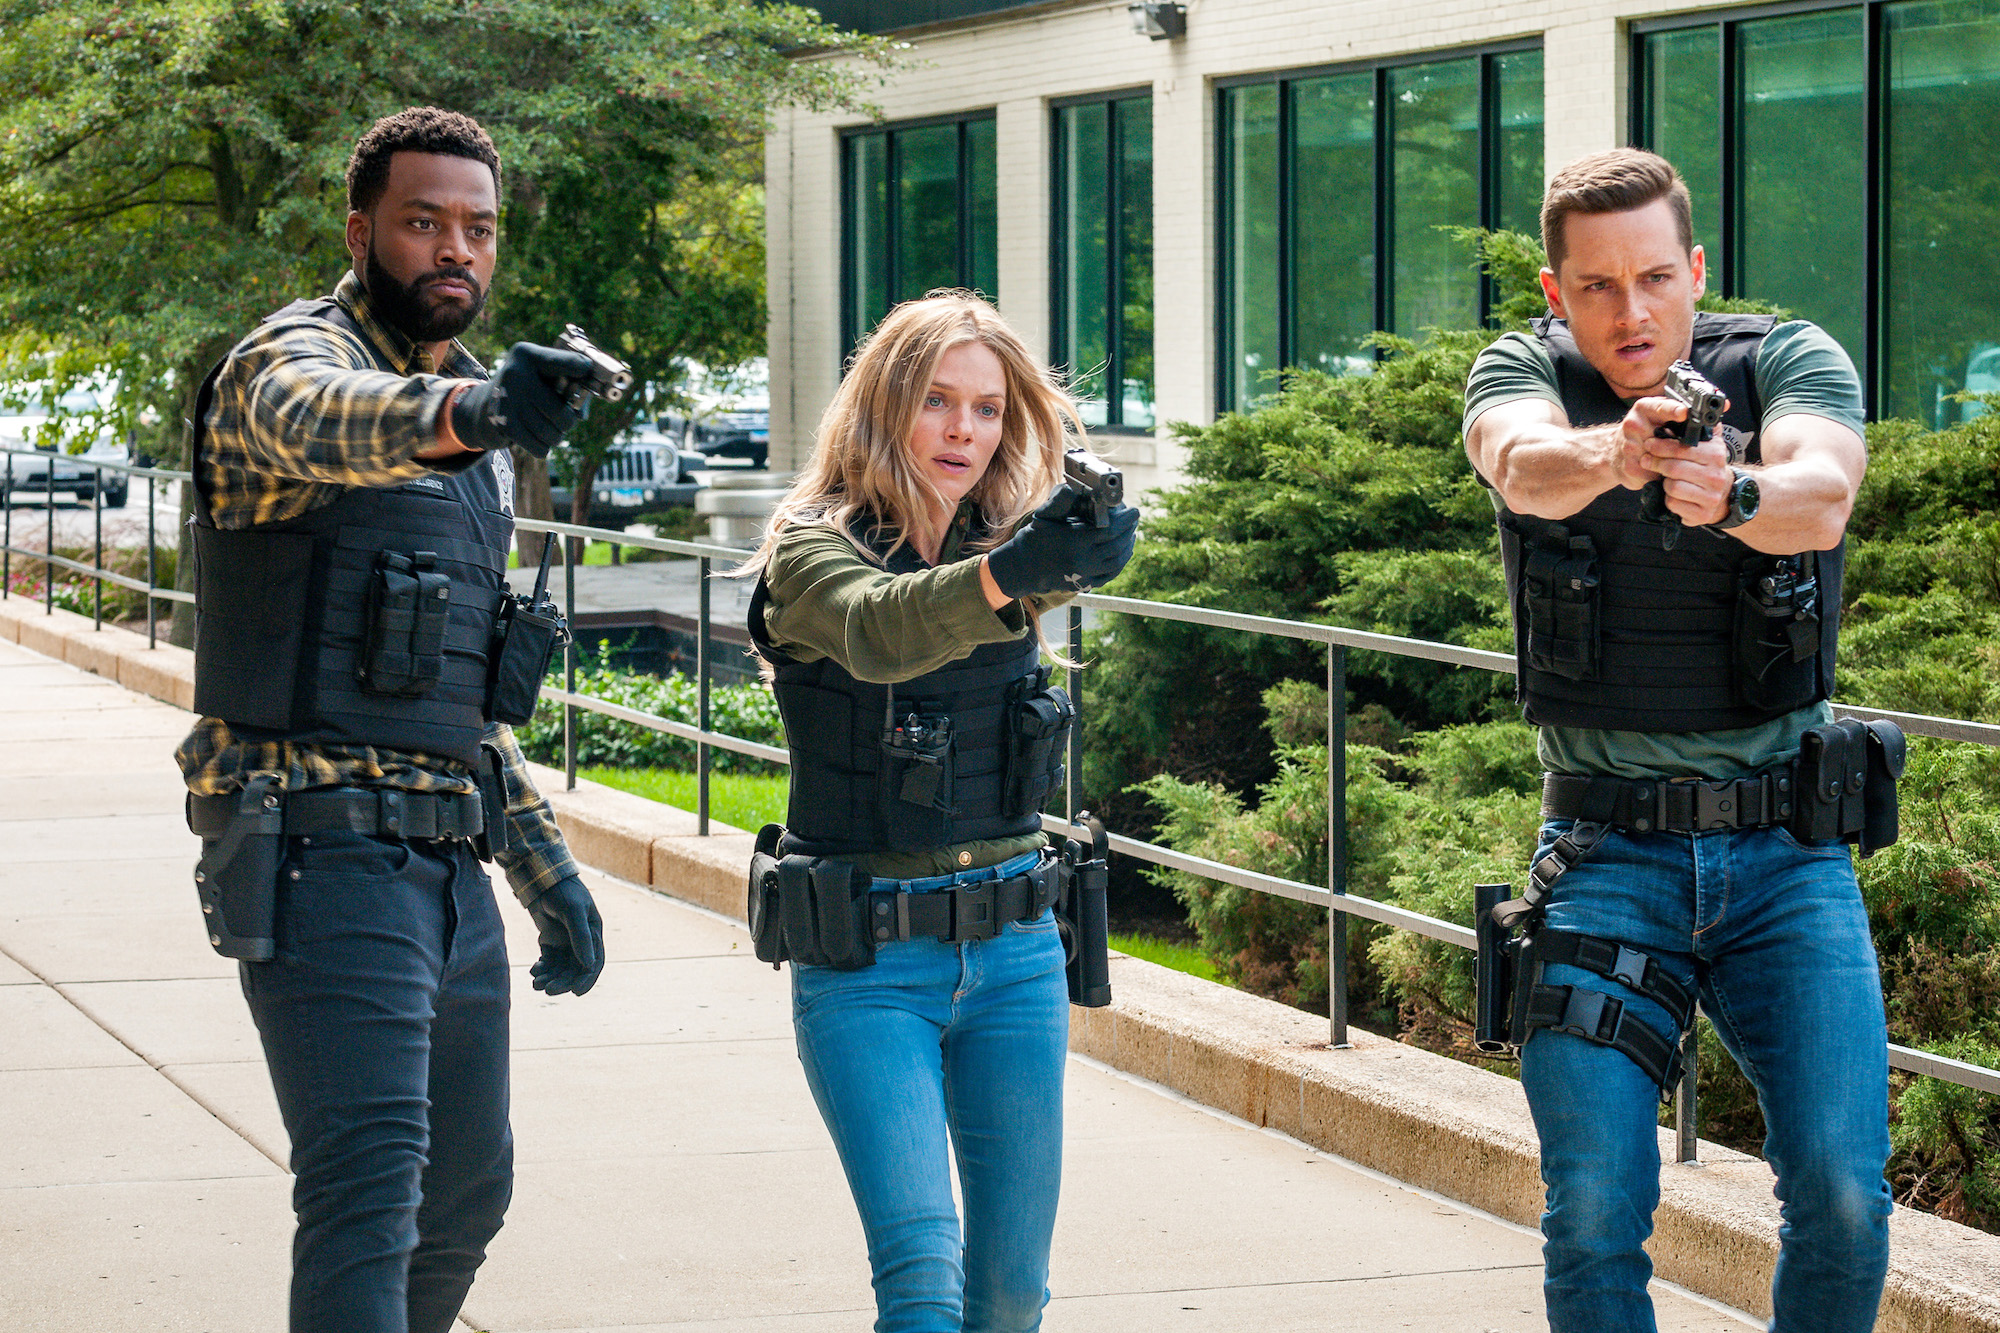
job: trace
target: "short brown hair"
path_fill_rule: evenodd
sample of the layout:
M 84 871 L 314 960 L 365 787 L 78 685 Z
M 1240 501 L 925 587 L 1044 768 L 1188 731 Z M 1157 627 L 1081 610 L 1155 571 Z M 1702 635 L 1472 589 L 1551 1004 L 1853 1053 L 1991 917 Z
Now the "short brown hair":
M 1682 249 L 1691 254 L 1694 245 L 1689 190 L 1673 165 L 1658 155 L 1638 148 L 1619 148 L 1578 158 L 1560 169 L 1548 185 L 1540 215 L 1542 239 L 1551 269 L 1559 272 L 1566 248 L 1564 230 L 1566 218 L 1572 214 L 1592 215 L 1625 212 L 1643 208 L 1665 197 L 1670 204 Z
M 347 166 L 346 181 L 350 211 L 369 213 L 382 198 L 388 180 L 390 160 L 396 152 L 414 152 L 456 156 L 484 163 L 492 172 L 497 198 L 500 179 L 500 161 L 494 144 L 484 129 L 469 116 L 435 107 L 414 107 L 379 119 L 358 141 Z

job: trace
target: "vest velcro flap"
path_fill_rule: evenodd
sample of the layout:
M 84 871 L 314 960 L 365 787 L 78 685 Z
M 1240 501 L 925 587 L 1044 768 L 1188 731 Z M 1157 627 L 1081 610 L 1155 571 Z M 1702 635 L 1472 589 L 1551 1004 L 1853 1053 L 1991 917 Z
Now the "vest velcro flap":
M 251 530 L 226 530 L 196 525 L 193 529 L 196 562 L 195 711 L 255 727 L 286 729 L 294 722 L 294 691 L 306 625 L 298 610 L 305 603 L 313 566 L 314 542 L 310 535 Z

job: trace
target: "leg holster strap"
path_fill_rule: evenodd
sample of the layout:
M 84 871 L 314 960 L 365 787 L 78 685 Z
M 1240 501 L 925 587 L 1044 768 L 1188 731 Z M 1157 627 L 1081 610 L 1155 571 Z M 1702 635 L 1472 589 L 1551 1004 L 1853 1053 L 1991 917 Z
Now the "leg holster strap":
M 1554 841 L 1549 849 L 1531 865 L 1528 886 L 1521 897 L 1504 902 L 1492 909 L 1492 920 L 1505 932 L 1524 926 L 1531 914 L 1538 912 L 1558 879 L 1586 858 L 1594 849 L 1608 830 L 1607 824 L 1585 821 L 1579 821 Z
M 1523 941 L 1516 976 L 1512 1035 L 1516 1044 L 1524 1043 L 1534 1028 L 1548 1028 L 1616 1049 L 1631 1058 L 1666 1096 L 1682 1074 L 1681 1036 L 1694 1020 L 1695 994 L 1649 955 L 1616 942 L 1574 933 L 1542 930 Z M 1673 1036 L 1665 1036 L 1627 1009 L 1621 998 L 1585 988 L 1542 983 L 1543 968 L 1551 964 L 1571 964 L 1616 981 L 1666 1009 L 1674 1025 Z

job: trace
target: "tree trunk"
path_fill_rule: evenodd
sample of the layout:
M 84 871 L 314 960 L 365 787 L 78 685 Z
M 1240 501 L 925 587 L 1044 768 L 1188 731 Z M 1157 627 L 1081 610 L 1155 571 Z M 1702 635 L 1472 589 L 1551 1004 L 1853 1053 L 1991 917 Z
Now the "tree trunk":
M 546 459 L 538 458 L 517 447 L 511 449 L 515 480 L 515 512 L 518 517 L 542 520 L 554 520 L 550 482 Z M 539 566 L 547 534 L 517 530 L 515 537 L 518 561 L 524 567 Z M 553 558 L 559 562 L 563 556 L 559 549 Z
M 599 460 L 581 453 L 577 460 L 573 484 L 570 523 L 587 527 L 595 479 L 599 469 Z M 584 562 L 584 541 L 573 537 L 568 544 L 579 564 Z

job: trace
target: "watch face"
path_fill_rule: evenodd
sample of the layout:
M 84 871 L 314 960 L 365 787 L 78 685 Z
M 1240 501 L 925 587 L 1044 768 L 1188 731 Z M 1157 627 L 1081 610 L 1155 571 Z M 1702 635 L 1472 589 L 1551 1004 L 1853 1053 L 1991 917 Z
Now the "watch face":
M 1743 473 L 1733 488 L 1732 500 L 1733 506 L 1741 521 L 1747 521 L 1758 513 L 1760 501 L 1760 490 L 1759 483 L 1753 475 Z

